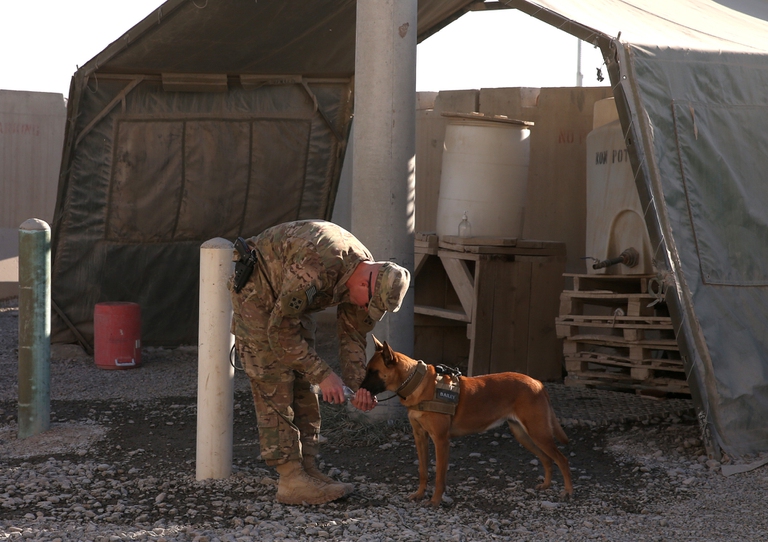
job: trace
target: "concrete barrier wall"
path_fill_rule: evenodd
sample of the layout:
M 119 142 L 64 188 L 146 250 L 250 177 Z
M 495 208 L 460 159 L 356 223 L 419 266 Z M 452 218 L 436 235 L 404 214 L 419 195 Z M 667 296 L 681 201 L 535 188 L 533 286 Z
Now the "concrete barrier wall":
M 19 91 L 0 90 L 0 299 L 17 295 L 18 273 L 18 228 L 28 218 L 38 218 L 51 223 L 55 206 L 66 119 L 66 104 L 62 94 Z

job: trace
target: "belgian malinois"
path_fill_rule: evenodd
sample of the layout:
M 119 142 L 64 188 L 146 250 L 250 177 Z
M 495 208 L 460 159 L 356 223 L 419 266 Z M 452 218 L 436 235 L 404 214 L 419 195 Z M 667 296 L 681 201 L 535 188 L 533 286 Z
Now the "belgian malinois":
M 434 443 L 436 458 L 435 490 L 428 504 L 439 507 L 445 490 L 450 438 L 482 432 L 507 422 L 512 432 L 520 444 L 537 456 L 544 468 L 544 481 L 535 489 L 548 489 L 551 484 L 553 461 L 557 464 L 564 478 L 564 489 L 560 496 L 572 495 L 573 489 L 568 459 L 557 448 L 555 437 L 563 444 L 569 442 L 555 415 L 550 403 L 548 393 L 541 382 L 522 374 L 509 372 L 470 377 L 443 375 L 442 381 L 459 378 L 460 388 L 454 414 L 424 410 L 426 401 L 434 401 L 436 388 L 436 369 L 393 350 L 386 342 L 382 343 L 374 337 L 375 351 L 367 366 L 367 372 L 361 386 L 375 395 L 387 390 L 398 393 L 402 404 L 408 408 L 408 417 L 413 429 L 419 464 L 419 488 L 408 498 L 415 500 L 424 498 L 428 480 L 429 454 L 428 434 Z

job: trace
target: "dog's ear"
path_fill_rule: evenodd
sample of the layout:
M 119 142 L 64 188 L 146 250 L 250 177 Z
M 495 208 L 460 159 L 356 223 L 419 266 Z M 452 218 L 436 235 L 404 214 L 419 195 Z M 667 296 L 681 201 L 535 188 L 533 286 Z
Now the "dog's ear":
M 373 340 L 376 352 L 377 351 L 381 351 L 384 347 L 380 341 L 372 334 L 371 336 Z
M 382 357 L 386 367 L 392 367 L 396 362 L 395 358 L 395 354 L 393 350 L 390 346 L 386 340 L 382 346 Z

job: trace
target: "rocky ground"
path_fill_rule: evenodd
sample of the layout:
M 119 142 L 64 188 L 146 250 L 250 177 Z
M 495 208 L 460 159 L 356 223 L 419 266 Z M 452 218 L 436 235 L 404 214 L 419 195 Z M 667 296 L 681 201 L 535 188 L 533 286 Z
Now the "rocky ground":
M 18 311 L 14 302 L 0 302 L 0 501 L 0 540 L 95 541 L 139 540 L 194 541 L 290 541 L 347 540 L 351 541 L 596 540 L 768 540 L 768 519 L 763 509 L 768 483 L 768 467 L 725 477 L 722 472 L 735 462 L 721 464 L 705 456 L 689 401 L 659 401 L 606 392 L 599 395 L 547 384 L 571 442 L 562 448 L 570 460 L 575 482 L 575 497 L 561 500 L 562 477 L 555 472 L 555 487 L 544 492 L 533 489 L 543 474 L 534 457 L 502 430 L 453 440 L 451 452 L 448 495 L 440 509 L 433 510 L 406 499 L 417 485 L 416 451 L 406 421 L 365 425 L 351 420 L 345 406 L 323 405 L 325 443 L 320 467 L 332 476 L 355 484 L 357 490 L 345 500 L 321 506 L 285 506 L 274 503 L 275 473 L 258 459 L 258 436 L 246 378 L 236 374 L 233 475 L 224 480 L 195 480 L 196 349 L 144 349 L 142 367 L 123 371 L 98 370 L 91 359 L 75 348 L 55 348 L 51 371 L 51 430 L 22 440 L 16 438 L 17 350 Z M 324 326 L 318 349 L 331 358 L 336 344 Z M 744 464 L 768 458 L 749 457 L 737 461 Z

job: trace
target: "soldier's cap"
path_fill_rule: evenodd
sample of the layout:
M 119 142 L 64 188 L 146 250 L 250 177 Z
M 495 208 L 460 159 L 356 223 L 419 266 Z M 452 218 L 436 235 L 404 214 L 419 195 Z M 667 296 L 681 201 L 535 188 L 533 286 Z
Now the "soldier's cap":
M 394 312 L 398 311 L 401 305 L 409 286 L 410 280 L 410 274 L 408 270 L 392 262 L 384 262 L 378 272 L 370 301 L 368 307 L 368 314 L 375 321 L 380 321 L 387 311 Z

